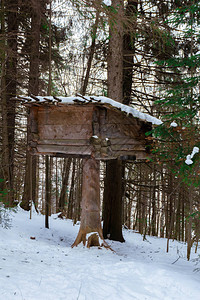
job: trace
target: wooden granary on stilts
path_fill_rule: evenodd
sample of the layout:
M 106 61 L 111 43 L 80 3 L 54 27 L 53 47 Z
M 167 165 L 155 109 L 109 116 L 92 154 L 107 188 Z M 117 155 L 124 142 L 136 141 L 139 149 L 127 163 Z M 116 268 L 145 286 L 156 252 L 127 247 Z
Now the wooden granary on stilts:
M 86 244 L 86 235 L 90 233 L 97 232 L 104 243 L 101 225 L 100 214 L 100 185 L 99 170 L 100 160 L 104 160 L 119 159 L 124 160 L 147 159 L 149 153 L 148 142 L 146 138 L 145 133 L 151 130 L 152 124 L 161 124 L 161 121 L 149 115 L 140 112 L 135 109 L 105 97 L 80 96 L 70 97 L 48 97 L 33 96 L 29 97 L 17 97 L 25 106 L 29 107 L 28 123 L 29 129 L 28 149 L 32 155 L 49 155 L 57 157 L 76 157 L 83 158 L 83 172 L 81 214 L 81 223 L 79 232 L 73 246 L 77 245 L 82 241 Z

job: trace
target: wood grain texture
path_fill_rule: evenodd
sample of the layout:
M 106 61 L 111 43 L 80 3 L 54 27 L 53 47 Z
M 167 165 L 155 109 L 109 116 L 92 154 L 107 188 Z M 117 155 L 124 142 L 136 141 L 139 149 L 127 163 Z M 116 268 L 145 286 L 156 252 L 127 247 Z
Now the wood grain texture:
M 146 150 L 147 141 L 145 137 L 145 133 L 150 128 L 149 124 L 136 118 L 129 116 L 118 110 L 112 108 L 108 105 L 101 105 L 94 103 L 84 105 L 62 105 L 58 106 L 52 105 L 31 106 L 30 111 L 29 121 L 31 132 L 29 146 L 31 152 L 37 155 L 46 153 L 57 156 L 72 156 L 82 157 L 93 156 L 97 159 L 112 159 L 129 156 L 129 157 L 146 158 L 149 156 Z
M 76 246 L 83 241 L 84 246 L 86 243 L 86 234 L 93 232 L 97 232 L 103 241 L 103 236 L 100 217 L 100 163 L 93 158 L 89 159 L 84 159 L 83 164 L 83 173 L 82 192 L 82 196 L 81 209 L 82 207 L 81 216 L 81 223 L 79 231 L 76 239 L 72 246 L 72 247 Z

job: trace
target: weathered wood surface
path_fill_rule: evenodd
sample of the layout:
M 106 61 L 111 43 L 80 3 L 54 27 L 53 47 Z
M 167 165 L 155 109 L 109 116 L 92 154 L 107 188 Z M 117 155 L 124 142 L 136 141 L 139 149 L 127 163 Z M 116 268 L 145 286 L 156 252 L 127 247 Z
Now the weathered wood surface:
M 74 146 L 73 144 L 73 147 L 69 146 L 51 145 L 38 145 L 37 148 L 38 152 L 41 152 L 46 153 L 44 152 L 53 153 L 61 153 L 74 154 L 74 153 L 86 155 L 90 155 L 92 150 L 92 148 L 87 146 Z
M 32 107 L 30 110 L 29 122 L 30 130 L 31 128 L 31 133 L 36 133 L 37 135 L 38 131 L 38 111 L 37 107 Z
M 68 146 L 66 145 L 73 146 L 71 145 L 83 146 L 90 145 L 90 140 L 82 139 L 51 139 L 47 140 L 43 139 L 44 140 L 38 140 L 38 144 L 49 145 L 64 145 Z
M 39 123 L 39 136 L 40 140 L 46 139 L 50 138 L 55 140 L 60 139 L 89 139 L 92 135 L 92 129 L 90 125 L 64 125 L 56 125 L 46 124 L 41 126 Z
M 63 105 L 61 106 L 42 106 L 38 107 L 38 112 L 39 122 L 40 124 L 65 125 L 79 125 L 83 124 L 84 125 L 88 124 L 91 125 L 91 121 L 93 113 L 93 105 Z
M 146 145 L 145 132 L 150 130 L 150 124 L 130 116 L 128 116 L 118 110 L 112 109 L 108 106 L 104 105 L 92 104 L 83 105 L 65 105 L 55 106 L 43 105 L 30 107 L 30 115 L 31 139 L 29 146 L 33 154 L 47 154 L 57 156 L 68 156 L 89 157 L 93 156 L 97 159 L 111 159 L 127 157 L 134 159 L 136 158 L 145 159 L 148 155 L 146 149 Z
M 98 232 L 99 236 L 103 241 L 103 236 L 101 224 L 100 213 L 100 166 L 99 162 L 93 158 L 84 159 L 83 164 L 83 174 L 82 191 L 81 214 L 81 223 L 78 235 L 72 247 L 77 246 L 82 240 L 84 245 L 86 244 L 86 234 L 93 232 Z

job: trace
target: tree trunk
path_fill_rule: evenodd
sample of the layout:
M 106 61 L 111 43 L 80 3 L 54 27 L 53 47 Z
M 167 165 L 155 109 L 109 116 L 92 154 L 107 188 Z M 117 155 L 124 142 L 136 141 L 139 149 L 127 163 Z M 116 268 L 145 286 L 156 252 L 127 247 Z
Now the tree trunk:
M 122 180 L 121 182 L 122 166 L 121 161 L 115 160 L 111 160 L 107 162 L 106 169 L 106 174 L 104 190 L 104 206 L 103 210 L 104 214 L 104 223 L 103 230 L 104 238 L 108 238 L 112 240 L 121 241 L 119 242 L 124 242 L 124 239 L 122 233 L 122 195 Z
M 107 63 L 108 65 L 108 96 L 119 102 L 123 102 L 123 23 L 122 19 L 123 13 L 123 0 L 113 0 L 112 5 L 117 11 L 113 21 L 113 19 L 110 20 L 110 33 L 109 46 Z
M 90 72 L 95 51 L 96 41 L 97 30 L 99 21 L 99 11 L 96 12 L 96 18 L 94 26 L 93 24 L 92 33 L 92 44 L 91 44 L 89 56 L 87 66 L 86 74 L 84 80 L 83 85 L 81 89 L 81 94 L 84 95 L 85 95 L 88 84 Z
M 125 31 L 123 41 L 123 103 L 127 105 L 129 105 L 131 101 L 132 85 L 134 59 L 135 49 L 135 39 L 136 33 L 135 29 L 136 27 L 137 9 L 138 1 L 136 0 L 128 0 L 128 2 L 126 8 L 126 13 L 125 11 L 126 18 L 130 23 L 131 24 L 128 23 L 125 29 Z
M 67 158 L 69 159 L 65 159 L 64 164 L 64 168 L 62 182 L 62 186 L 60 195 L 59 200 L 59 205 L 58 209 L 59 211 L 63 211 L 64 210 L 65 200 L 67 188 L 68 181 L 69 177 L 69 173 L 72 160 L 72 158 Z
M 1 76 L 1 84 L 2 92 L 1 90 L 2 104 L 2 117 L 3 125 L 2 140 L 3 144 L 2 159 L 2 173 L 4 181 L 4 186 L 7 190 L 7 201 L 6 205 L 12 206 L 14 203 L 14 146 L 15 142 L 14 138 L 15 132 L 15 114 L 16 104 L 12 98 L 16 96 L 17 80 L 17 49 L 18 41 L 17 43 L 18 25 L 18 1 L 12 0 L 1 1 L 1 32 L 3 36 L 2 41 L 2 54 L 1 61 L 2 65 Z M 7 21 L 7 26 L 5 26 L 5 16 Z
M 151 232 L 153 236 L 156 236 L 156 218 L 157 214 L 156 209 L 156 172 L 155 163 L 153 167 L 153 172 L 152 177 L 153 175 L 152 185 L 153 183 L 152 192 L 152 208 L 151 225 Z
M 6 92 L 6 84 L 5 77 L 6 67 L 5 69 L 6 61 L 6 46 L 5 25 L 5 12 L 4 1 L 1 1 L 1 27 L 2 37 L 0 41 L 1 49 L 2 49 L 1 54 L 1 106 L 2 128 L 2 149 L 1 154 L 2 152 L 0 174 L 1 174 L 0 178 L 5 180 L 4 181 L 0 183 L 0 189 L 2 190 L 6 189 L 10 190 L 10 179 L 9 179 L 11 175 L 10 173 L 9 162 L 9 147 L 8 140 L 7 113 Z M 7 205 L 9 204 L 8 193 L 6 196 L 5 202 Z
M 83 171 L 82 194 L 82 199 L 81 206 L 82 210 L 81 215 L 81 222 L 79 232 L 75 241 L 72 246 L 72 247 L 76 246 L 83 241 L 84 246 L 87 240 L 87 234 L 93 232 L 98 234 L 103 241 L 103 237 L 100 216 L 100 165 L 99 161 L 98 161 L 93 158 L 83 159 Z M 94 237 L 95 240 L 95 234 Z
M 76 161 L 78 160 L 74 159 L 73 160 L 73 165 L 71 179 L 71 184 L 70 188 L 69 199 L 67 213 L 67 218 L 72 219 L 73 217 L 73 207 L 74 203 L 73 199 L 74 200 L 75 185 L 75 181 L 76 165 Z
M 111 160 L 106 163 L 106 174 L 105 179 L 103 219 L 104 221 L 103 229 L 104 237 L 105 238 L 109 237 L 111 239 L 123 242 L 124 240 L 122 233 L 122 162 L 117 160 Z M 123 0 L 113 0 L 112 5 L 117 11 L 114 17 L 114 21 L 111 17 L 110 24 L 110 38 L 109 42 L 108 65 L 108 96 L 113 99 L 122 103 L 123 99 L 123 24 L 122 20 L 123 14 Z
M 192 187 L 189 188 L 189 193 L 188 197 L 189 203 L 189 214 L 187 226 L 187 259 L 189 262 L 190 258 L 192 243 L 192 226 L 193 218 L 192 220 L 193 204 L 193 198 Z
M 8 11 L 7 13 L 8 31 L 8 36 L 7 43 L 8 47 L 6 65 L 6 87 L 7 109 L 8 135 L 9 151 L 10 160 L 11 186 L 13 189 L 13 183 L 14 153 L 14 143 L 15 121 L 15 111 L 16 107 L 15 102 L 12 98 L 16 96 L 17 82 L 17 49 L 18 19 L 18 1 L 14 0 L 6 0 L 6 7 Z
M 31 30 L 31 50 L 30 59 L 29 82 L 29 87 L 28 89 L 29 95 L 33 94 L 38 96 L 39 90 L 39 52 L 40 34 L 41 18 L 40 1 L 38 0 L 32 3 Z M 20 205 L 23 209 L 28 210 L 30 209 L 29 203 L 30 199 L 34 204 L 36 209 L 36 184 L 37 162 L 37 157 L 33 156 L 31 160 L 30 154 L 27 149 L 26 156 L 26 169 L 25 174 L 24 191 L 22 201 Z M 30 169 L 32 169 L 31 175 L 32 179 L 32 192 L 30 195 L 30 178 L 29 180 L 30 173 Z M 29 141 L 30 136 L 29 127 L 28 125 L 27 136 L 27 141 Z M 32 167 L 30 165 L 32 159 Z
M 49 228 L 49 224 L 50 204 L 51 199 L 50 198 L 50 172 L 49 157 L 47 154 L 45 157 L 45 169 L 46 174 L 45 183 L 45 228 Z
M 76 173 L 76 177 L 74 191 L 74 200 L 75 200 L 73 204 L 74 209 L 73 214 L 74 223 L 75 225 L 77 221 L 80 221 L 81 206 L 82 192 L 82 161 L 81 159 L 77 159 L 76 162 L 76 166 L 77 168 Z

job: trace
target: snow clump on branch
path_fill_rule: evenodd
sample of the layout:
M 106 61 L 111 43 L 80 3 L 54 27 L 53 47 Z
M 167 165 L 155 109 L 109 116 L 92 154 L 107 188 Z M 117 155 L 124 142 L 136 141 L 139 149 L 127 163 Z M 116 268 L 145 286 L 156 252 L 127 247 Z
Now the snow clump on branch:
M 189 165 L 193 164 L 192 158 L 193 158 L 196 153 L 199 153 L 199 148 L 198 147 L 194 147 L 192 153 L 188 155 L 187 156 L 185 162 L 188 166 Z
M 108 6 L 111 6 L 112 2 L 111 4 L 111 0 L 103 0 L 103 3 Z
M 178 126 L 176 122 L 174 120 L 170 125 L 170 127 L 177 127 Z

